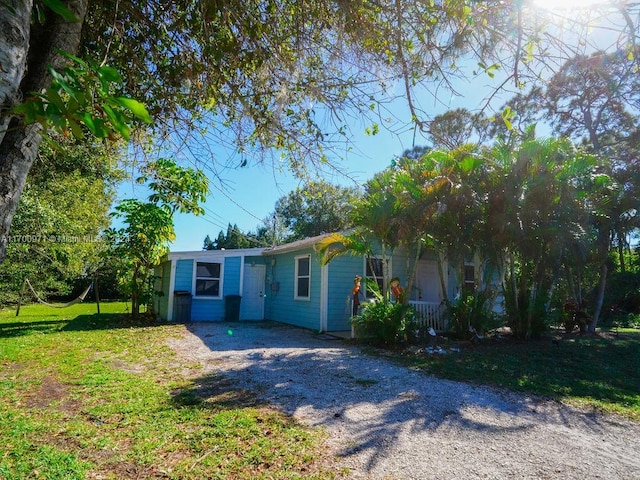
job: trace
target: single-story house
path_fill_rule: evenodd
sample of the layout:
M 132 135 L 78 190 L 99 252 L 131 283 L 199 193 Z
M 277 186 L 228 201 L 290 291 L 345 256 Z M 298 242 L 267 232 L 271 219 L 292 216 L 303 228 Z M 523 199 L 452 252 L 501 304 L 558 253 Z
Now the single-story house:
M 315 246 L 326 234 L 278 246 L 265 248 L 171 252 L 156 270 L 158 296 L 154 307 L 161 318 L 170 321 L 219 321 L 229 317 L 230 310 L 240 320 L 272 320 L 323 332 L 350 330 L 351 300 L 350 293 L 356 275 L 382 278 L 382 258 L 345 255 L 335 258 L 328 265 L 321 265 Z M 445 296 L 441 290 L 436 256 L 427 254 L 419 261 L 413 290 L 409 293 L 409 299 L 423 323 L 443 331 L 442 304 Z M 405 285 L 407 258 L 400 253 L 388 258 L 391 277 L 399 277 L 401 284 Z M 463 287 L 444 262 L 444 267 L 449 298 L 453 298 Z M 474 282 L 474 264 L 469 264 L 465 269 L 465 282 Z

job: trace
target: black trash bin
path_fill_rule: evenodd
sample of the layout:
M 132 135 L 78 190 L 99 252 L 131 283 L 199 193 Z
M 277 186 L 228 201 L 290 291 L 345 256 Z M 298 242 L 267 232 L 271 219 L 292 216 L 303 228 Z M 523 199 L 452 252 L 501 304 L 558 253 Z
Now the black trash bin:
M 186 323 L 191 321 L 191 314 L 192 296 L 191 292 L 187 291 L 174 291 L 175 305 L 175 316 L 174 321 L 179 322 Z
M 226 295 L 225 298 L 225 321 L 239 321 L 240 315 L 240 309 L 241 295 Z

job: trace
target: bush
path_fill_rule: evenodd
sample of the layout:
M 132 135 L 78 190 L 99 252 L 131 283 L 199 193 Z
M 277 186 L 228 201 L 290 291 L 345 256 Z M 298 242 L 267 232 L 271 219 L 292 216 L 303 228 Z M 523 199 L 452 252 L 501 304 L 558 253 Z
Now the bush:
M 376 343 L 388 345 L 392 345 L 401 340 L 408 340 L 413 339 L 416 328 L 412 306 L 399 303 L 392 303 L 387 300 L 379 299 L 371 303 L 364 304 L 361 313 L 352 319 L 352 323 L 358 335 L 369 338 Z
M 467 338 L 471 329 L 474 329 L 477 333 L 482 333 L 500 326 L 502 321 L 497 314 L 491 309 L 492 305 L 491 301 L 492 297 L 491 292 L 483 291 L 479 291 L 472 294 L 464 294 L 447 305 L 447 314 L 450 327 L 453 333 L 460 339 Z

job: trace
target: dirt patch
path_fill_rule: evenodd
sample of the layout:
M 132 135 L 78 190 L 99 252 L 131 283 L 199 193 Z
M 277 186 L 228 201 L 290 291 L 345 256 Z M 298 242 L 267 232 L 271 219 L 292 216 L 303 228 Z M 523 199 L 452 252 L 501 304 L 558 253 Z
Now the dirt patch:
M 57 403 L 57 409 L 73 415 L 78 409 L 79 403 L 69 396 L 69 386 L 62 383 L 52 376 L 44 376 L 38 390 L 26 394 L 26 407 L 31 408 L 46 409 Z
M 142 374 L 145 370 L 145 366 L 138 364 L 133 364 L 120 360 L 112 360 L 111 365 L 115 368 L 121 370 L 127 373 L 136 374 Z

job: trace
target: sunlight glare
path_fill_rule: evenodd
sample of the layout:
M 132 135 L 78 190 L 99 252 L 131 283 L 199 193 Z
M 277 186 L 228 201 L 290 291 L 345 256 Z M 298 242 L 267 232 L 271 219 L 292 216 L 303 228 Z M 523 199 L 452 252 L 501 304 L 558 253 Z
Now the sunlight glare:
M 539 8 L 550 10 L 559 10 L 582 9 L 590 8 L 598 4 L 603 5 L 601 4 L 606 3 L 602 0 L 533 0 L 534 5 Z

